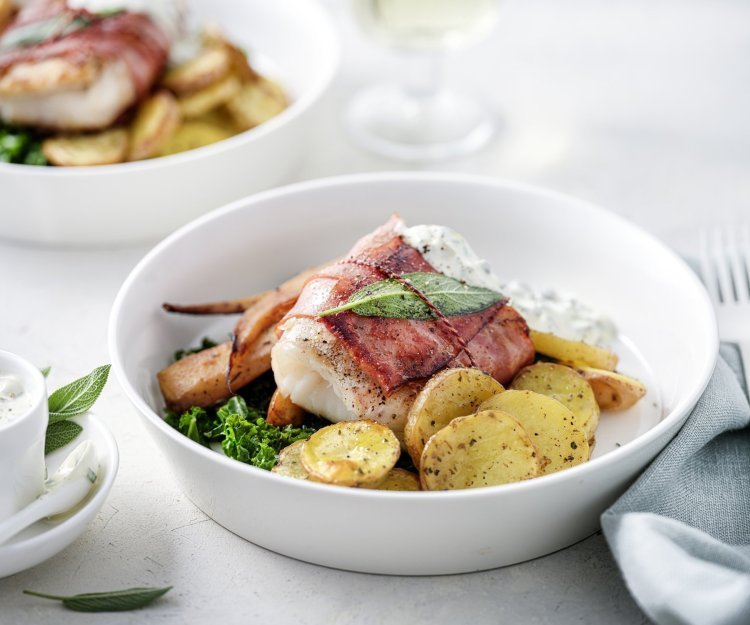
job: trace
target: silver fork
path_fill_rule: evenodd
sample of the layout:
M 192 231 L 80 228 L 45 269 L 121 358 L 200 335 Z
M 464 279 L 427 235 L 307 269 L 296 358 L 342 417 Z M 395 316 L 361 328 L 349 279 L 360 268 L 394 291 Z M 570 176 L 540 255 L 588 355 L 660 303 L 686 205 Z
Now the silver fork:
M 704 282 L 716 311 L 721 339 L 738 345 L 740 352 L 746 384 L 750 385 L 750 226 L 744 225 L 731 230 L 718 228 L 700 233 L 700 263 Z

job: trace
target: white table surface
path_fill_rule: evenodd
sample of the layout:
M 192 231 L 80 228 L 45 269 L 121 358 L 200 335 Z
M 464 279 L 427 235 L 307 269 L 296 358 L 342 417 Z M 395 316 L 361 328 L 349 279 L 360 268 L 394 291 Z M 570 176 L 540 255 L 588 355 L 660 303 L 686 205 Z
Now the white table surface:
M 504 121 L 504 130 L 489 148 L 471 158 L 434 167 L 518 179 L 561 190 L 593 201 L 634 220 L 681 251 L 690 252 L 700 226 L 750 220 L 750 94 L 747 70 L 750 56 L 750 4 L 741 0 L 594 1 L 506 0 L 498 29 L 490 39 L 451 58 L 448 74 L 453 83 L 482 88 Z M 630 597 L 600 534 L 546 558 L 489 572 L 433 578 L 403 578 L 365 575 L 331 570 L 288 559 L 252 545 L 216 525 L 186 500 L 113 378 L 95 409 L 114 431 L 121 451 L 121 469 L 108 502 L 80 540 L 44 565 L 0 581 L 0 624 L 9 625 L 60 623 L 286 623 L 303 624 L 448 623 L 638 623 L 647 621 Z M 40 366 L 51 365 L 50 387 L 54 388 L 107 361 L 106 332 L 109 307 L 123 278 L 148 247 L 64 251 L 0 242 L 0 346 L 24 355 Z M 342 71 L 305 166 L 296 175 L 297 180 L 350 172 L 397 169 L 400 165 L 367 155 L 349 144 L 338 123 L 343 105 L 358 86 L 399 69 L 396 60 L 364 41 L 346 19 L 343 0 L 325 0 L 341 25 L 345 51 Z M 63 594 L 167 583 L 176 588 L 145 612 L 87 616 L 20 594 L 24 587 Z

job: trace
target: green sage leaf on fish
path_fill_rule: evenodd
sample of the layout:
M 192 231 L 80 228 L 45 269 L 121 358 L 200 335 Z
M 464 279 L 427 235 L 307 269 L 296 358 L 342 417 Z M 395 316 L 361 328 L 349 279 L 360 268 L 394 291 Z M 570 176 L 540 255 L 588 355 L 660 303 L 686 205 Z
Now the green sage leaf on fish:
M 402 275 L 401 279 L 409 285 L 395 279 L 385 279 L 369 285 L 353 293 L 345 304 L 319 313 L 320 317 L 347 311 L 363 316 L 420 320 L 433 319 L 437 316 L 425 299 L 446 317 L 467 315 L 482 311 L 497 303 L 506 299 L 501 293 L 488 289 L 471 285 L 440 273 L 416 272 Z
M 66 608 L 81 612 L 104 612 L 127 611 L 141 608 L 167 593 L 173 587 L 169 586 L 161 588 L 140 587 L 108 592 L 88 593 L 69 596 L 52 595 L 28 590 L 23 590 L 24 594 L 30 595 L 47 599 L 61 601 Z

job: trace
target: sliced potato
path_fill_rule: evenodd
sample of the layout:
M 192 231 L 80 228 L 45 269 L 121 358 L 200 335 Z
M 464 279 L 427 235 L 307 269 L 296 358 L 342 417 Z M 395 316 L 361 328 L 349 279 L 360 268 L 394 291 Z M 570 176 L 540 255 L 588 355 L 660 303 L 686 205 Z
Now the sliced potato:
M 569 367 L 553 363 L 537 363 L 523 369 L 512 382 L 511 388 L 518 390 L 530 390 L 554 398 L 568 408 L 576 417 L 577 426 L 584 431 L 589 441 L 593 440 L 599 420 L 600 410 L 590 384 L 578 373 Z
M 229 74 L 232 64 L 229 52 L 223 46 L 213 46 L 202 50 L 197 56 L 184 63 L 170 69 L 165 73 L 161 81 L 163 86 L 180 95 L 194 93 L 203 89 L 225 77 Z
M 229 54 L 231 70 L 242 82 L 248 82 L 257 79 L 258 75 L 251 66 L 245 53 L 228 39 L 217 24 L 211 23 L 204 26 L 202 30 L 202 38 L 204 46 L 208 48 L 223 48 Z
M 405 444 L 414 464 L 418 467 L 425 444 L 431 436 L 449 424 L 453 419 L 474 413 L 479 405 L 488 398 L 504 390 L 502 385 L 493 378 L 478 369 L 466 368 L 453 368 L 443 370 L 432 377 L 417 396 L 409 412 L 404 433 Z
M 539 450 L 541 474 L 552 473 L 587 461 L 590 455 L 587 436 L 580 427 L 574 414 L 558 401 L 552 398 L 532 391 L 522 390 L 509 390 L 484 401 L 478 410 L 498 410 L 508 413 L 520 423 Z
M 180 153 L 205 146 L 228 138 L 232 134 L 225 130 L 214 125 L 203 122 L 195 121 L 189 121 L 180 125 L 177 130 L 166 142 L 159 151 L 158 155 L 163 156 Z
M 16 6 L 13 0 L 0 0 L 0 32 L 9 24 L 14 15 L 16 10 Z
M 160 90 L 150 97 L 139 106 L 134 120 L 130 129 L 130 140 L 128 160 L 141 160 L 157 155 L 167 142 L 175 133 L 180 125 L 181 117 L 180 109 L 176 99 L 169 91 Z
M 191 119 L 191 121 L 202 122 L 215 126 L 227 132 L 232 135 L 239 133 L 242 129 L 237 126 L 233 118 L 223 106 L 212 110 L 204 114 Z
M 430 438 L 424 449 L 421 461 L 420 475 L 422 487 L 427 490 L 445 490 L 484 487 L 520 481 L 537 476 L 540 472 L 540 462 L 536 447 L 523 427 L 512 417 L 505 412 L 491 410 L 457 418 Z
M 301 463 L 300 456 L 306 441 L 298 441 L 281 450 L 277 464 L 272 468 L 272 472 L 288 477 L 305 480 L 309 479 L 308 474 Z
M 575 369 L 588 381 L 591 386 L 600 409 L 605 410 L 623 410 L 631 407 L 646 395 L 647 389 L 641 382 L 634 378 L 610 371 L 580 366 Z
M 618 360 L 617 355 L 609 351 L 583 342 L 566 339 L 553 334 L 530 330 L 530 337 L 537 352 L 544 355 L 569 364 L 579 364 L 612 371 L 616 368 Z
M 182 115 L 186 118 L 194 118 L 205 114 L 214 109 L 227 103 L 231 100 L 240 92 L 241 86 L 239 80 L 235 77 L 230 75 L 198 91 L 179 97 L 178 101 Z
M 305 412 L 302 408 L 293 403 L 290 398 L 281 394 L 277 388 L 272 396 L 267 413 L 266 421 L 270 424 L 279 427 L 283 427 L 287 425 L 299 426 L 303 423 Z
M 374 488 L 378 490 L 405 491 L 416 491 L 421 490 L 420 485 L 419 478 L 415 473 L 399 468 L 394 468 L 388 473 L 383 481 Z
M 122 128 L 116 128 L 92 134 L 68 135 L 61 135 L 45 139 L 42 144 L 42 150 L 47 160 L 54 165 L 63 166 L 89 166 L 119 163 L 124 161 L 128 150 L 128 132 Z
M 234 119 L 239 128 L 245 130 L 252 128 L 264 122 L 278 114 L 286 108 L 288 103 L 285 94 L 279 85 L 267 79 L 260 77 L 255 81 L 245 84 L 240 89 L 226 104 L 226 108 Z
M 373 487 L 383 481 L 398 459 L 400 452 L 400 445 L 397 438 L 389 428 L 369 420 L 336 423 L 323 428 L 313 434 L 302 449 L 301 461 L 311 480 L 344 486 Z

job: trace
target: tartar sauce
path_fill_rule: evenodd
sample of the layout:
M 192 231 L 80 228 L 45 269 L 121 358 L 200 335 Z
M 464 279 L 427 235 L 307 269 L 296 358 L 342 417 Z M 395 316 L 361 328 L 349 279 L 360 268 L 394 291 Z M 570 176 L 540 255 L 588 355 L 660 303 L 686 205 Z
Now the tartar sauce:
M 402 227 L 397 230 L 407 244 L 419 250 L 427 262 L 443 274 L 472 285 L 497 291 L 510 298 L 510 303 L 524 317 L 530 328 L 542 332 L 549 332 L 568 339 L 581 341 L 606 348 L 610 348 L 618 331 L 613 321 L 601 311 L 570 296 L 561 294 L 551 289 L 539 291 L 517 281 L 504 283 L 491 269 L 489 263 L 474 252 L 464 237 L 450 228 L 436 225 L 417 225 L 412 227 Z
M 5 425 L 26 413 L 33 405 L 33 397 L 25 388 L 22 381 L 18 376 L 11 374 L 0 374 L 0 427 Z

